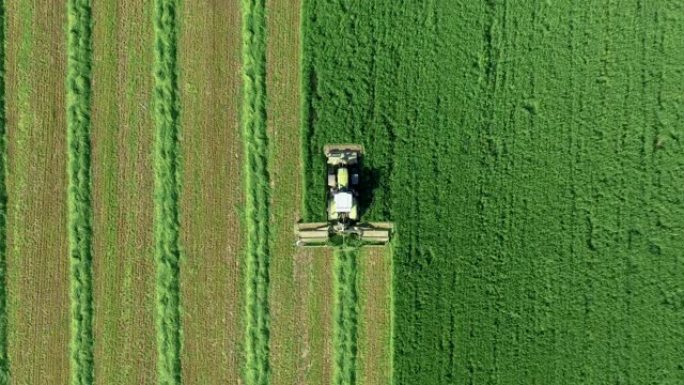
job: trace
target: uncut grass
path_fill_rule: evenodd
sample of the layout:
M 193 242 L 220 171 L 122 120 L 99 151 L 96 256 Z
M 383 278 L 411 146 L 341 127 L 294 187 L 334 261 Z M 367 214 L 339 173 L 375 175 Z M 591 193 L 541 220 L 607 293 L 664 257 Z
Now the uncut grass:
M 155 244 L 157 329 L 158 379 L 159 384 L 181 384 L 181 327 L 179 282 L 180 278 L 179 189 L 179 165 L 180 161 L 179 138 L 180 131 L 179 122 L 180 107 L 179 103 L 177 49 L 178 37 L 178 2 L 174 0 L 156 0 L 153 17 L 155 30 L 154 93 L 154 121 L 155 125 L 154 156 L 153 160 L 155 177 L 154 202 L 155 209 L 154 228 Z
M 5 57 L 6 6 L 3 0 L 0 4 L 0 41 L 4 43 L 0 45 L 0 384 L 9 384 L 9 368 L 7 338 L 8 321 L 7 310 L 7 216 L 8 202 L 6 181 L 7 169 L 7 132 L 5 86 L 6 82 Z
M 153 226 L 153 171 L 140 165 L 151 165 L 154 130 L 150 109 L 153 84 L 152 62 L 153 43 L 152 2 L 123 1 L 118 3 L 96 2 L 93 6 L 93 36 L 94 42 L 93 83 L 92 147 L 94 231 L 93 236 L 94 258 L 93 262 L 95 318 L 94 329 L 95 383 L 110 385 L 138 383 L 155 383 L 156 379 L 155 284 Z
M 184 258 L 182 262 L 183 278 L 181 283 L 183 336 L 182 368 L 184 384 L 240 384 L 243 361 L 242 349 L 244 340 L 243 327 L 244 286 L 241 280 L 241 271 L 244 267 L 244 231 L 239 209 L 244 206 L 244 190 L 241 183 L 243 151 L 240 132 L 239 110 L 242 92 L 240 74 L 241 50 L 240 21 L 240 2 L 224 2 L 220 5 L 205 1 L 184 3 L 182 7 L 183 26 L 180 33 L 179 50 L 179 62 L 182 79 L 181 85 L 182 125 L 184 133 L 181 142 L 183 164 L 181 210 L 181 234 L 184 247 Z
M 70 328 L 69 273 L 69 254 L 67 234 L 67 154 L 65 110 L 66 38 L 66 5 L 49 2 L 6 1 L 6 63 L 7 173 L 7 191 L 9 197 L 7 211 L 7 266 L 8 354 L 12 383 L 67 383 L 69 379 L 69 353 L 68 349 Z
M 265 44 L 265 5 L 263 0 L 243 0 L 242 5 L 243 71 L 242 131 L 244 144 L 245 222 L 247 233 L 246 243 L 245 290 L 245 384 L 250 385 L 264 385 L 269 383 L 270 372 L 269 363 L 269 316 L 268 295 L 270 243 L 269 228 L 269 197 L 268 144 L 266 131 Z
M 681 106 L 674 86 L 681 77 L 681 8 L 668 3 L 641 7 L 637 1 L 615 4 L 598 1 L 591 8 L 573 4 L 470 2 L 455 4 L 434 1 L 397 4 L 387 2 L 359 3 L 344 10 L 340 5 L 313 1 L 306 6 L 305 57 L 308 85 L 305 111 L 309 119 L 304 131 L 309 155 L 330 141 L 360 141 L 366 145 L 368 163 L 379 173 L 369 214 L 379 219 L 386 215 L 398 225 L 394 254 L 394 384 L 439 384 L 457 382 L 517 384 L 523 382 L 600 384 L 627 380 L 642 383 L 656 377 L 674 383 L 682 380 L 676 357 L 680 357 L 677 284 L 684 273 L 674 257 L 682 242 L 674 236 L 682 226 L 681 206 L 671 197 L 681 195 L 681 178 L 675 170 L 681 167 L 681 123 L 675 118 Z M 310 213 L 323 206 L 322 160 L 308 158 L 307 201 Z
M 67 201 L 68 205 L 68 222 L 71 280 L 70 296 L 71 300 L 71 340 L 70 344 L 71 360 L 71 384 L 92 384 L 94 374 L 93 355 L 92 256 L 92 204 L 90 163 L 91 99 L 92 49 L 92 23 L 90 3 L 86 0 L 70 0 L 68 4 L 68 49 L 66 89 L 67 93 L 67 121 L 68 169 L 69 181 Z

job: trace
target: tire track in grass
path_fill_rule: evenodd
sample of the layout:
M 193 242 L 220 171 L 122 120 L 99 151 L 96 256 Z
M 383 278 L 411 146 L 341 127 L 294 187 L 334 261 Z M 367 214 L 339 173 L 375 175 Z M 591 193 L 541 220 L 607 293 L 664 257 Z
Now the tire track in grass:
M 498 272 L 504 262 L 504 258 L 501 254 L 505 232 L 500 226 L 503 213 L 500 208 L 503 204 L 503 197 L 496 193 L 501 186 L 505 156 L 503 147 L 505 138 L 502 128 L 498 126 L 502 113 L 500 104 L 503 92 L 502 76 L 506 70 L 505 63 L 500 60 L 503 42 L 501 13 L 503 5 L 497 2 L 487 1 L 482 3 L 481 38 L 480 61 L 478 65 L 479 75 L 480 115 L 477 122 L 478 127 L 474 155 L 479 161 L 476 185 L 479 191 L 477 206 L 477 243 L 483 246 L 474 252 L 474 272 L 479 279 L 474 285 L 475 292 L 480 295 L 475 305 L 477 318 L 491 320 L 476 328 L 471 333 L 479 333 L 478 337 L 491 341 L 488 345 L 474 352 L 475 367 L 469 369 L 471 380 L 477 382 L 487 378 L 494 382 L 499 382 L 500 353 L 501 349 L 502 294 L 499 288 L 502 278 Z
M 268 148 L 266 125 L 266 50 L 265 5 L 264 0 L 242 0 L 243 70 L 243 88 L 244 92 L 242 116 L 242 125 L 245 155 L 245 222 L 247 230 L 245 283 L 246 285 L 245 314 L 245 381 L 247 385 L 267 385 L 270 379 L 269 356 L 269 308 L 268 304 L 269 226 L 269 193 Z
M 180 246 L 179 237 L 179 202 L 180 184 L 178 179 L 180 158 L 179 145 L 180 118 L 177 57 L 178 27 L 177 18 L 178 0 L 157 0 L 155 4 L 154 19 L 155 36 L 154 89 L 154 116 L 155 124 L 154 161 L 155 185 L 154 198 L 155 214 L 154 221 L 156 285 L 158 372 L 158 383 L 166 385 L 181 384 L 180 351 L 181 347 L 179 275 Z
M 0 384 L 5 384 L 9 383 L 9 365 L 7 347 L 7 309 L 6 286 L 7 244 L 7 229 L 6 225 L 7 217 L 7 194 L 6 181 L 7 143 L 5 93 L 5 2 L 0 0 Z
M 68 229 L 70 262 L 71 336 L 70 348 L 71 370 L 71 384 L 92 384 L 94 377 L 92 319 L 93 321 L 92 288 L 92 208 L 90 158 L 91 154 L 90 137 L 92 43 L 91 38 L 92 23 L 90 0 L 69 0 L 68 5 L 68 48 L 67 71 L 67 120 L 68 168 L 69 183 L 67 196 L 68 208 Z
M 572 39 L 569 23 L 559 23 L 564 18 L 573 18 L 571 7 L 558 6 L 550 7 L 546 4 L 515 4 L 513 25 L 529 25 L 533 27 L 521 33 L 519 44 L 513 47 L 518 65 L 513 66 L 512 95 L 507 98 L 515 103 L 510 107 L 515 137 L 512 148 L 512 155 L 516 160 L 516 166 L 512 171 L 510 188 L 514 197 L 513 206 L 518 211 L 513 214 L 510 235 L 514 247 L 510 256 L 515 260 L 509 288 L 503 290 L 508 293 L 509 306 L 514 311 L 517 340 L 537 342 L 529 347 L 519 344 L 506 355 L 507 366 L 503 368 L 504 379 L 515 381 L 523 374 L 549 383 L 562 372 L 567 382 L 573 382 L 568 376 L 577 374 L 575 370 L 566 368 L 572 363 L 565 352 L 576 348 L 576 339 L 567 335 L 574 329 L 566 326 L 576 313 L 564 286 L 571 282 L 574 269 L 562 267 L 570 260 L 570 237 L 554 237 L 558 242 L 548 242 L 556 234 L 571 234 L 572 206 L 568 201 L 573 163 L 562 160 L 564 154 L 572 154 L 571 123 L 572 110 L 564 109 L 564 102 L 575 88 L 575 81 L 571 76 L 561 77 L 556 75 L 573 58 L 572 49 L 564 44 Z M 533 363 L 547 359 L 547 366 L 542 368 Z M 548 357 L 547 351 L 553 350 L 557 352 L 553 357 Z M 555 34 L 545 33 L 553 26 Z M 524 362 L 520 360 L 521 355 L 527 357 Z M 530 329 L 523 325 L 536 325 Z M 533 202 L 525 197 L 535 197 Z

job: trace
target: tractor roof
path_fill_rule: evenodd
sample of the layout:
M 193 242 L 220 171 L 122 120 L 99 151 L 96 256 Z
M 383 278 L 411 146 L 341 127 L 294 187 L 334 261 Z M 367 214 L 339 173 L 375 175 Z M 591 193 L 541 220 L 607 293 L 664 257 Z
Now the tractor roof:
M 347 192 L 339 192 L 334 195 L 334 200 L 335 208 L 336 212 L 341 213 L 346 213 L 352 211 L 353 201 L 352 194 Z

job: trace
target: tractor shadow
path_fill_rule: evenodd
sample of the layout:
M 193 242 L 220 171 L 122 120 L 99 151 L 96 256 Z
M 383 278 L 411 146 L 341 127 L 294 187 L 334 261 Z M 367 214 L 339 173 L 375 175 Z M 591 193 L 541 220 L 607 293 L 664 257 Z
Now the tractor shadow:
M 357 190 L 359 194 L 358 199 L 358 213 L 363 223 L 369 220 L 364 216 L 368 212 L 372 205 L 374 200 L 374 192 L 381 184 L 381 174 L 379 170 L 363 165 L 362 166 L 360 172 L 360 182 Z

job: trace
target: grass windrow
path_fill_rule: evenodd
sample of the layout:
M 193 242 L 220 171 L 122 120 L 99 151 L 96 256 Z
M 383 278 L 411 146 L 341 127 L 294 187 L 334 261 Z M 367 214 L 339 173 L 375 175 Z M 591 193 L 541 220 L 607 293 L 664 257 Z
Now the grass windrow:
M 153 159 L 155 178 L 154 198 L 155 214 L 154 220 L 156 283 L 158 374 L 158 383 L 166 385 L 181 385 L 181 366 L 180 284 L 180 261 L 181 253 L 179 237 L 179 198 L 180 190 L 179 175 L 180 159 L 179 142 L 180 128 L 179 119 L 180 111 L 178 82 L 177 51 L 179 21 L 177 18 L 179 5 L 177 0 L 156 0 L 154 16 L 155 38 L 155 55 L 154 70 L 155 82 L 153 98 L 155 130 L 154 155 Z

